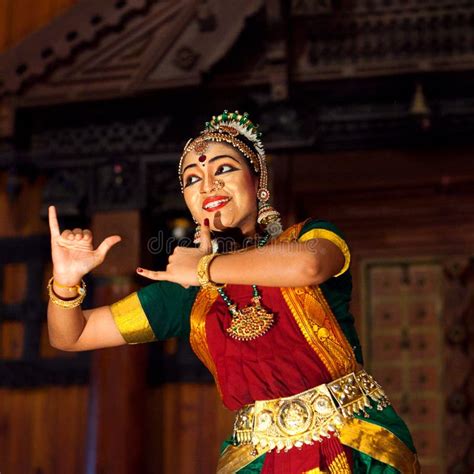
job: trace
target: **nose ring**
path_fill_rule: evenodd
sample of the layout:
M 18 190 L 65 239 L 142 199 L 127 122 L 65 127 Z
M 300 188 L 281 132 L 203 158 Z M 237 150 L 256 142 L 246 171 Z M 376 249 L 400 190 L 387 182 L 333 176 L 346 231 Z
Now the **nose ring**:
M 214 181 L 212 187 L 210 188 L 210 192 L 214 192 L 224 188 L 225 184 L 226 183 L 222 180 L 217 179 L 217 180 Z

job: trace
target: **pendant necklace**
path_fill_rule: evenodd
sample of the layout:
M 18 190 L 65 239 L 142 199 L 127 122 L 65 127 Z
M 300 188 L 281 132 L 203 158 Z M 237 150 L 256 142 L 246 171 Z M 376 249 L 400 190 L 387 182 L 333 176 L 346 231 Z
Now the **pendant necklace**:
M 247 341 L 255 339 L 266 334 L 273 324 L 274 320 L 274 315 L 265 309 L 261 304 L 261 297 L 256 285 L 252 285 L 253 293 L 250 304 L 238 310 L 236 303 L 232 302 L 221 286 L 217 290 L 227 306 L 231 316 L 231 324 L 226 330 L 229 336 L 240 341 Z M 257 248 L 263 247 L 268 241 L 270 236 L 267 232 L 264 237 L 257 243 Z

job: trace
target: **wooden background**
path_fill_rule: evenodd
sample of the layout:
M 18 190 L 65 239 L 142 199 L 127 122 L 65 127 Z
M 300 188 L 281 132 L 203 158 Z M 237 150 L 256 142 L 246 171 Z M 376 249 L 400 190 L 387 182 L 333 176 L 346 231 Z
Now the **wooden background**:
M 77 1 L 75 0 L 0 0 L 0 52 L 15 45 L 28 35 L 39 29 L 48 23 L 53 19 L 65 11 Z
M 138 346 L 97 351 L 92 359 L 93 382 L 89 386 L 51 387 L 25 390 L 0 389 L 0 471 L 4 474 L 52 474 L 94 472 L 107 474 L 154 473 L 207 474 L 214 471 L 220 443 L 230 432 L 233 416 L 224 410 L 212 384 L 167 384 L 151 389 L 146 386 L 145 376 L 148 346 Z M 430 258 L 441 259 L 472 256 L 474 249 L 474 148 L 457 148 L 454 142 L 449 148 L 396 150 L 386 149 L 317 153 L 305 152 L 274 155 L 272 161 L 276 204 L 288 225 L 311 215 L 333 221 L 344 231 L 352 250 L 354 286 L 353 310 L 363 344 L 368 349 L 373 342 L 367 317 L 365 276 L 368 263 Z M 96 304 L 108 304 L 134 289 L 133 268 L 138 262 L 137 244 L 140 240 L 141 217 L 138 212 L 94 216 L 94 228 L 125 231 L 127 239 L 120 251 L 114 249 L 107 264 L 98 272 L 107 282 L 97 296 Z M 21 191 L 13 201 L 7 193 L 7 172 L 0 172 L 0 238 L 47 233 L 47 224 L 39 218 L 45 179 L 21 179 Z M 14 45 L 75 3 L 70 0 L 0 0 L 0 51 Z M 19 323 L 8 322 L 0 326 L 0 356 L 5 359 L 18 357 L 21 349 L 22 329 Z M 24 290 L 25 274 L 21 266 L 6 267 L 2 299 L 8 303 L 20 300 Z M 454 447 L 448 438 L 450 431 L 441 426 L 436 433 L 443 442 L 434 447 L 454 459 L 463 455 L 458 442 Z M 441 473 L 439 465 L 431 464 L 433 446 L 421 435 L 416 439 L 422 459 L 428 459 L 428 474 Z M 41 348 L 43 357 L 57 357 L 58 352 L 50 348 L 44 330 Z M 436 340 L 435 353 L 444 354 L 446 341 Z M 403 413 L 409 423 L 416 423 L 417 412 Z M 370 351 L 365 351 L 367 366 L 374 366 Z M 440 391 L 441 378 L 429 394 Z M 442 375 L 450 374 L 440 365 Z

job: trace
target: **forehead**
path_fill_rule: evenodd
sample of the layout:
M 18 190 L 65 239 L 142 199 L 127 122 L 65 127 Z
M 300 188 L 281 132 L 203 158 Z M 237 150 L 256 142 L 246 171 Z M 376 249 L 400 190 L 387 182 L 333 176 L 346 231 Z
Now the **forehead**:
M 188 164 L 199 162 L 199 157 L 203 154 L 209 159 L 219 155 L 227 155 L 231 156 L 236 159 L 241 163 L 245 163 L 245 159 L 240 152 L 230 145 L 226 143 L 221 143 L 209 142 L 206 151 L 203 153 L 196 153 L 195 151 L 191 151 L 187 153 L 183 160 L 182 166 L 183 170 Z

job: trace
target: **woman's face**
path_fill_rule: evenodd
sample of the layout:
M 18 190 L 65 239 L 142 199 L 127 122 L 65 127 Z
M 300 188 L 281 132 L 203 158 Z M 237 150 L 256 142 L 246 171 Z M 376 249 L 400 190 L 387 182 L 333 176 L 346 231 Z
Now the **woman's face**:
M 252 174 L 245 158 L 230 145 L 211 142 L 204 154 L 198 154 L 193 151 L 188 153 L 184 158 L 182 167 L 183 173 L 182 178 L 185 202 L 196 221 L 202 224 L 205 218 L 209 219 L 211 230 L 220 231 L 230 228 L 240 228 L 243 234 L 249 236 L 254 235 L 257 215 L 257 201 L 256 194 L 258 183 L 257 177 Z

